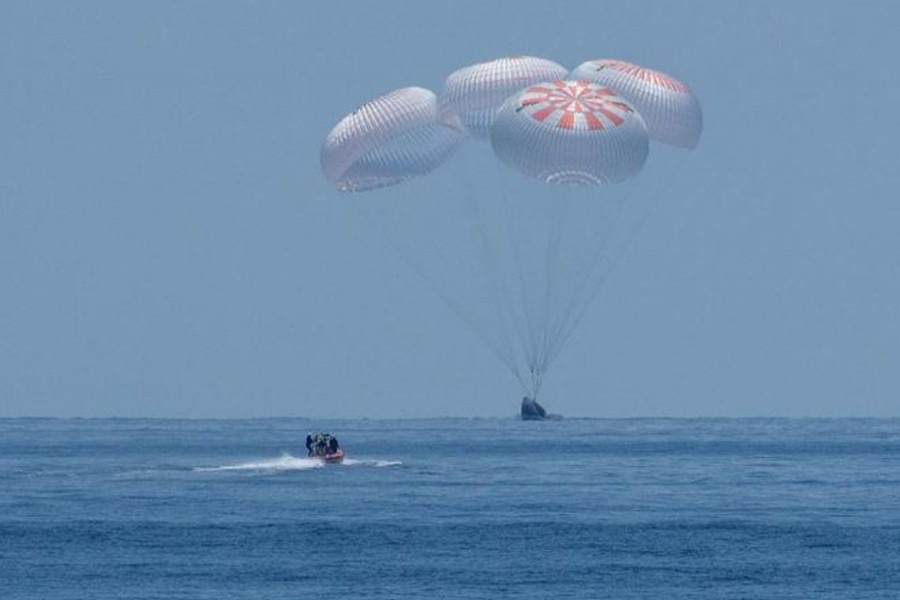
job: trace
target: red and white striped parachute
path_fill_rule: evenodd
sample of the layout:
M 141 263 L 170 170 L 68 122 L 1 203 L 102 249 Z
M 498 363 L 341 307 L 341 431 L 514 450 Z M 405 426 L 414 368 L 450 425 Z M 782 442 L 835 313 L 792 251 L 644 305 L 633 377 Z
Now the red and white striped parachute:
M 647 157 L 649 143 L 644 121 L 631 104 L 607 88 L 583 81 L 565 81 L 557 80 L 531 86 L 510 97 L 499 111 L 492 129 L 491 141 L 495 152 L 499 158 L 525 174 L 547 182 L 599 184 L 617 183 L 635 175 L 642 167 Z
M 687 85 L 667 74 L 624 61 L 604 59 L 586 61 L 572 71 L 569 77 L 573 79 L 581 79 L 605 86 L 617 92 L 631 102 L 644 119 L 651 139 L 682 148 L 693 149 L 698 143 L 702 130 L 702 112 L 698 101 Z

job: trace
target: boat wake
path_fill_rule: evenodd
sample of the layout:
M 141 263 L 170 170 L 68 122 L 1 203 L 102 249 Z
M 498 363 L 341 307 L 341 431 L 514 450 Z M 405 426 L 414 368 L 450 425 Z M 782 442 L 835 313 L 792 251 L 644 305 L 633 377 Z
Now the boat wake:
M 379 468 L 398 466 L 403 465 L 402 461 L 376 460 L 353 459 L 345 458 L 343 462 L 343 466 L 367 466 Z
M 199 472 L 216 472 L 239 471 L 273 472 L 300 471 L 322 468 L 327 465 L 321 458 L 295 457 L 286 453 L 279 458 L 268 460 L 261 460 L 235 464 L 210 467 L 197 467 L 192 470 Z M 366 466 L 378 468 L 397 466 L 402 465 L 402 461 L 373 460 L 345 458 L 342 463 L 331 466 Z
M 211 467 L 196 467 L 193 471 L 204 472 L 237 471 L 266 471 L 273 472 L 306 470 L 325 467 L 324 461 L 316 458 L 298 458 L 286 453 L 277 459 L 264 460 Z

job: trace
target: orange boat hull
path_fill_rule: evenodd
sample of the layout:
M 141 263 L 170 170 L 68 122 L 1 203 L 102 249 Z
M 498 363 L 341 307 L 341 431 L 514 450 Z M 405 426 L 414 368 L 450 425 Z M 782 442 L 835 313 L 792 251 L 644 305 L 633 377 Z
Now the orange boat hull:
M 344 459 L 344 455 L 343 451 L 339 449 L 336 453 L 326 454 L 321 458 L 327 463 L 341 463 Z

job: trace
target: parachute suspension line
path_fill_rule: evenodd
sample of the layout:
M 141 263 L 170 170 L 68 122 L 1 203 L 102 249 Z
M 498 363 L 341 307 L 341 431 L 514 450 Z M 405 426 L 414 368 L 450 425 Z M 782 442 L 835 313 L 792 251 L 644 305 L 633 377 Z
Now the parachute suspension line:
M 608 218 L 604 219 L 602 224 L 606 229 L 605 233 L 597 236 L 600 241 L 594 250 L 575 291 L 570 297 L 565 309 L 553 327 L 552 348 L 548 359 L 548 363 L 556 359 L 567 338 L 565 333 L 572 321 L 577 319 L 580 304 L 583 308 L 589 305 L 590 301 L 585 301 L 586 292 L 590 287 L 592 277 L 598 270 L 602 271 L 599 266 L 603 258 L 607 256 L 606 252 L 614 237 L 618 223 L 622 216 L 624 208 L 627 205 L 635 187 L 631 184 L 623 196 L 612 203 L 612 211 Z M 601 272 L 600 277 L 604 277 Z
M 543 303 L 542 330 L 540 352 L 535 367 L 539 377 L 537 388 L 541 387 L 545 375 L 549 367 L 549 362 L 553 341 L 551 333 L 551 318 L 553 314 L 553 292 L 555 288 L 559 265 L 559 251 L 571 208 L 571 198 L 562 198 L 562 207 L 557 209 L 555 204 L 551 213 L 556 218 L 552 219 L 550 234 L 546 249 L 545 264 L 546 270 Z
M 490 209 L 505 208 L 506 189 L 502 187 L 499 202 L 496 195 L 492 196 L 484 189 L 481 193 L 475 192 L 469 177 L 464 176 L 460 178 L 466 185 L 468 190 L 472 192 L 469 198 L 473 207 L 474 220 L 481 236 L 483 256 L 495 272 L 487 274 L 487 279 L 493 284 L 492 288 L 495 293 L 493 300 L 497 320 L 502 324 L 501 328 L 509 350 L 510 361 L 514 366 L 514 374 L 526 393 L 530 390 L 520 365 L 520 357 L 525 353 L 528 346 L 517 310 L 521 303 L 522 293 L 510 288 L 510 280 L 504 275 L 503 256 L 510 242 L 497 239 L 492 247 L 489 241 L 491 237 L 487 229 L 485 212 L 490 213 Z M 508 221 L 504 212 L 502 219 L 507 237 L 509 237 Z M 485 211 L 479 211 L 479 201 L 483 201 Z M 491 232 L 495 238 L 498 233 L 495 226 Z
M 669 188 L 675 181 L 682 171 L 687 156 L 683 154 L 675 162 L 672 169 L 659 181 L 659 187 L 648 194 L 647 208 L 639 216 L 636 222 L 626 234 L 625 241 L 612 257 L 609 270 L 598 278 L 588 295 L 587 300 L 578 311 L 572 322 L 563 333 L 557 350 L 557 354 L 566 343 L 583 319 L 594 300 L 602 289 L 605 283 L 613 273 L 620 263 L 622 258 L 629 252 L 635 241 L 638 234 L 654 214 L 665 189 Z
M 416 275 L 441 299 L 460 321 L 464 323 L 476 336 L 510 371 L 520 382 L 523 387 L 527 387 L 514 361 L 510 360 L 484 333 L 474 320 L 451 297 L 441 290 L 433 278 L 428 276 L 421 266 L 414 261 L 399 243 L 395 241 L 389 233 L 386 226 L 378 222 L 355 203 L 351 201 L 347 203 L 373 228 L 380 231 L 382 241 L 401 258 Z
M 518 365 L 515 347 L 510 335 L 510 328 L 516 333 L 516 328 L 509 323 L 509 316 L 503 310 L 503 302 L 508 307 L 511 303 L 511 298 L 508 290 L 505 285 L 497 260 L 496 251 L 492 250 L 485 227 L 486 218 L 479 206 L 479 201 L 483 195 L 478 195 L 467 176 L 456 178 L 464 187 L 462 194 L 469 212 L 468 216 L 470 221 L 474 223 L 474 227 L 478 240 L 478 247 L 483 259 L 484 270 L 483 274 L 491 290 L 491 304 L 495 319 L 499 324 L 500 335 L 506 350 L 510 370 L 523 387 L 527 387 Z
M 508 189 L 504 185 L 501 195 L 502 220 L 506 233 L 508 244 L 511 250 L 511 258 L 515 266 L 519 283 L 519 300 L 517 304 L 521 309 L 527 340 L 523 340 L 522 349 L 526 363 L 532 375 L 532 385 L 531 390 L 534 394 L 533 375 L 536 360 L 535 352 L 536 341 L 529 299 L 529 292 L 532 287 L 526 279 L 524 266 L 525 262 L 521 249 L 517 242 L 522 236 L 515 235 L 511 228 L 511 219 L 509 207 L 510 197 Z
M 531 372 L 531 382 L 530 397 L 536 400 L 539 394 L 540 390 L 542 386 L 543 378 L 543 372 L 539 371 L 532 367 Z

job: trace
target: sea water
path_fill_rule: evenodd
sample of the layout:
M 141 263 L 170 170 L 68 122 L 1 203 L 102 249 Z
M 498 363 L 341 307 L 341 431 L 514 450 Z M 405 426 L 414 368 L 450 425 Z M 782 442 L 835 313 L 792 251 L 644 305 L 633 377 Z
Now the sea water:
M 0 599 L 350 598 L 781 599 L 900 599 L 900 420 L 656 420 L 572 420 L 538 423 L 510 419 L 364 420 L 322 422 L 299 419 L 230 420 L 0 419 Z M 349 456 L 343 465 L 326 465 L 305 457 L 305 434 L 318 428 L 336 433 Z

